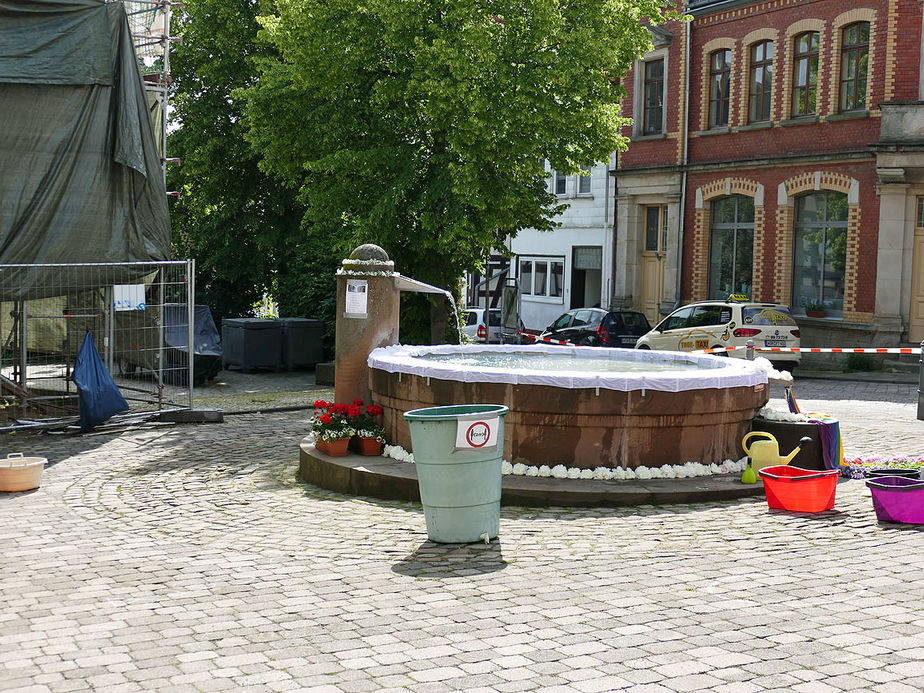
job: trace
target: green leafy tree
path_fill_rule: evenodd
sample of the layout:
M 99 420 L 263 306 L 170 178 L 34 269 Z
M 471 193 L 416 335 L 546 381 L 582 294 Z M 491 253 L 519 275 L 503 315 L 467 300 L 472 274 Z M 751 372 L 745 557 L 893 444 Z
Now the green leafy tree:
M 184 40 L 172 50 L 172 101 L 175 108 L 167 150 L 183 162 L 170 168 L 169 187 L 183 195 L 173 203 L 172 217 L 176 255 L 197 259 L 197 300 L 210 305 L 217 317 L 247 315 L 266 292 L 278 301 L 283 309 L 294 308 L 278 291 L 279 280 L 288 285 L 287 272 L 301 273 L 294 259 L 307 235 L 299 231 L 304 211 L 293 191 L 258 168 L 259 157 L 244 138 L 241 100 L 234 91 L 253 83 L 257 73 L 255 60 L 273 49 L 256 41 L 258 27 L 256 15 L 273 11 L 273 2 L 240 0 L 186 0 L 175 30 Z
M 543 161 L 547 159 L 555 169 L 573 173 L 625 147 L 618 101 L 624 92 L 617 81 L 636 57 L 650 49 L 652 39 L 642 20 L 657 23 L 678 14 L 659 0 L 363 0 L 278 0 L 276 14 L 262 18 L 265 37 L 279 53 L 260 59 L 260 79 L 245 90 L 250 141 L 266 156 L 262 166 L 297 185 L 311 231 L 335 239 L 341 252 L 363 242 L 376 242 L 388 251 L 400 272 L 444 288 L 455 289 L 463 272 L 481 267 L 486 254 L 526 227 L 551 231 L 562 208 L 547 190 Z

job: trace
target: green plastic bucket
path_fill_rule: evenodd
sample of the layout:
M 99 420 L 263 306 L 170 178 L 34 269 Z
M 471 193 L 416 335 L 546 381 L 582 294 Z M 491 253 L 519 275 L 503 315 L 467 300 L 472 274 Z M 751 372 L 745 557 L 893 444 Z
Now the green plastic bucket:
M 477 404 L 423 408 L 404 413 L 409 424 L 421 498 L 429 540 L 441 543 L 468 543 L 498 537 L 499 529 L 504 428 L 504 418 L 509 410 L 504 405 Z

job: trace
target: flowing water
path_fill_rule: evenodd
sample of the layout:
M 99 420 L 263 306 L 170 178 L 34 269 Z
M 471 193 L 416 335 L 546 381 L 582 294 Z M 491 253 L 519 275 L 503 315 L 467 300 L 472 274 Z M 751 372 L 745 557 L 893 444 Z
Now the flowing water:
M 445 294 L 449 301 L 451 305 L 452 309 L 452 313 L 455 317 L 457 328 L 457 332 L 460 346 L 463 342 L 462 339 L 462 328 L 460 319 L 456 303 L 453 296 L 451 292 L 445 290 Z

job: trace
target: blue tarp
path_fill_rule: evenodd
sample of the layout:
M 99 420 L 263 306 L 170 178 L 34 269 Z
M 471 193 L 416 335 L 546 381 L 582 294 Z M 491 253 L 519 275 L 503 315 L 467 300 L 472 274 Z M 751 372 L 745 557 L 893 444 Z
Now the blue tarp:
M 81 431 L 87 432 L 113 415 L 129 408 L 127 403 L 102 360 L 88 329 L 77 356 L 74 369 L 73 378 L 79 392 L 79 410 Z

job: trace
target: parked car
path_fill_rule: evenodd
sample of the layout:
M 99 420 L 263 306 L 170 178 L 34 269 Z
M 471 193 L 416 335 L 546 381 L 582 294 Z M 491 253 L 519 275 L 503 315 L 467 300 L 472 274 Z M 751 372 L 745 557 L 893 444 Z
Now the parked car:
M 466 310 L 465 323 L 461 331 L 472 341 L 483 343 L 500 343 L 501 329 L 501 308 L 491 308 L 489 316 L 490 325 L 486 325 L 485 319 L 485 309 L 478 307 L 468 307 Z M 505 341 L 509 343 L 521 343 L 518 335 Z M 520 332 L 525 329 L 521 319 L 519 325 Z
M 643 313 L 632 311 L 610 311 L 600 308 L 580 308 L 571 310 L 561 315 L 546 328 L 540 336 L 568 342 L 579 345 L 619 347 L 631 348 L 639 338 L 651 329 L 648 321 Z
M 748 340 L 753 340 L 755 346 L 799 348 L 800 344 L 800 330 L 788 307 L 769 303 L 752 302 L 744 300 L 729 299 L 697 302 L 677 309 L 661 321 L 655 328 L 638 340 L 634 348 L 688 351 L 729 346 L 745 346 Z M 800 353 L 782 352 L 762 352 L 776 367 L 789 370 L 800 362 Z M 736 358 L 745 358 L 747 352 L 743 349 L 723 353 Z

